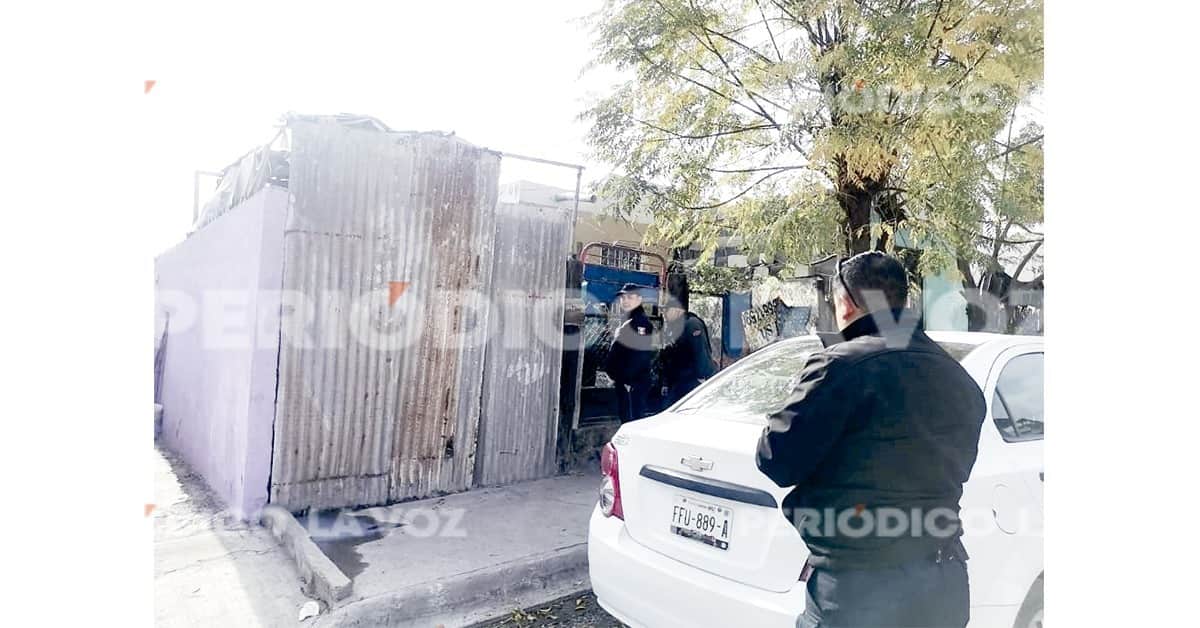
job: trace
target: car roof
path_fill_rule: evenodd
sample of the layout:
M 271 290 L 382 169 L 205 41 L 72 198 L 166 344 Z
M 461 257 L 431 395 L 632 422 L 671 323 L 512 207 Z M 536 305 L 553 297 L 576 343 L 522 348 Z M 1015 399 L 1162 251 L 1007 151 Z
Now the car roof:
M 971 345 L 978 347 L 986 344 L 996 349 L 1003 349 L 1013 346 L 1041 343 L 1043 336 L 1018 335 L 983 332 L 949 331 L 932 330 L 925 333 L 935 342 Z M 806 335 L 779 340 L 780 343 L 819 339 L 814 335 Z
M 936 342 L 965 344 L 979 346 L 987 344 L 999 349 L 1015 346 L 1038 343 L 1042 341 L 1043 336 L 1016 335 L 985 332 L 945 331 L 927 331 L 927 335 Z

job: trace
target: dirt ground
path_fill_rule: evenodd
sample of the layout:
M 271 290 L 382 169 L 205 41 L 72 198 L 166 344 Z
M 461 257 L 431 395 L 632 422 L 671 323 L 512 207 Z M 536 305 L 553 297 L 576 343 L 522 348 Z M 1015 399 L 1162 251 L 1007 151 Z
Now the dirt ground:
M 478 625 L 472 628 L 624 628 L 623 624 L 610 616 L 599 606 L 593 593 L 589 591 L 587 593 L 562 598 L 531 608 L 513 610 L 508 616 Z

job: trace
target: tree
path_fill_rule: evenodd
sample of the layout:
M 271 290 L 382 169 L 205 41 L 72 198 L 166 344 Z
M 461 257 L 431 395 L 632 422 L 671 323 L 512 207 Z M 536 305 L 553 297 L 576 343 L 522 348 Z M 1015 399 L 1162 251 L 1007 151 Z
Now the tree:
M 999 302 L 996 313 L 1004 324 L 1000 331 L 1015 333 L 1022 325 L 1031 309 L 1018 303 L 1031 293 L 1043 291 L 1042 255 L 1045 238 L 1041 230 L 1044 191 L 1042 133 L 1040 125 L 1030 122 L 1014 138 L 1015 118 L 1009 124 L 1004 145 L 1009 147 L 1002 160 L 995 160 L 985 172 L 980 184 L 985 212 L 982 228 L 974 239 L 959 245 L 956 251 L 958 269 L 968 290 L 993 297 Z M 1034 275 L 1028 280 L 1020 279 L 1027 268 Z M 962 229 L 963 233 L 970 234 L 970 229 Z
M 1014 111 L 1042 82 L 1042 7 L 1037 0 L 610 0 L 590 20 L 595 40 L 595 64 L 617 68 L 627 79 L 582 115 L 590 124 L 589 145 L 615 169 L 598 187 L 619 214 L 644 206 L 656 216 L 648 238 L 679 246 L 702 243 L 709 258 L 721 236 L 738 235 L 748 251 L 805 260 L 829 254 L 891 249 L 900 230 L 927 248 L 920 261 L 926 270 L 961 269 L 982 262 L 978 241 L 989 236 L 1004 249 L 1013 229 L 1024 225 L 1026 203 L 1035 197 L 1040 216 L 1040 187 L 1031 178 L 1040 175 L 1040 130 L 1030 125 L 1013 136 Z

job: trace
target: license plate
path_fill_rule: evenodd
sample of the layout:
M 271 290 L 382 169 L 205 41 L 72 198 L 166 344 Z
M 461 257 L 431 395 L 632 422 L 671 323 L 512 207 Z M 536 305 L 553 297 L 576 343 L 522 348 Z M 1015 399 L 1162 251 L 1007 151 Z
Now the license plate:
M 675 534 L 704 543 L 722 550 L 728 550 L 731 536 L 732 509 L 682 496 L 675 496 L 671 518 L 670 531 Z

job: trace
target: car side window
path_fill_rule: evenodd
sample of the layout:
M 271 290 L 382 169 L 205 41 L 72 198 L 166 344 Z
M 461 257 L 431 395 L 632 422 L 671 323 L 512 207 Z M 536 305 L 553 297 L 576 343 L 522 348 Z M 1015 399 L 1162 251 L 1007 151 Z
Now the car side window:
M 997 383 L 993 399 L 993 420 L 1004 439 L 1009 442 L 1041 440 L 1044 434 L 1044 353 L 1030 353 L 1014 357 L 1003 367 Z

